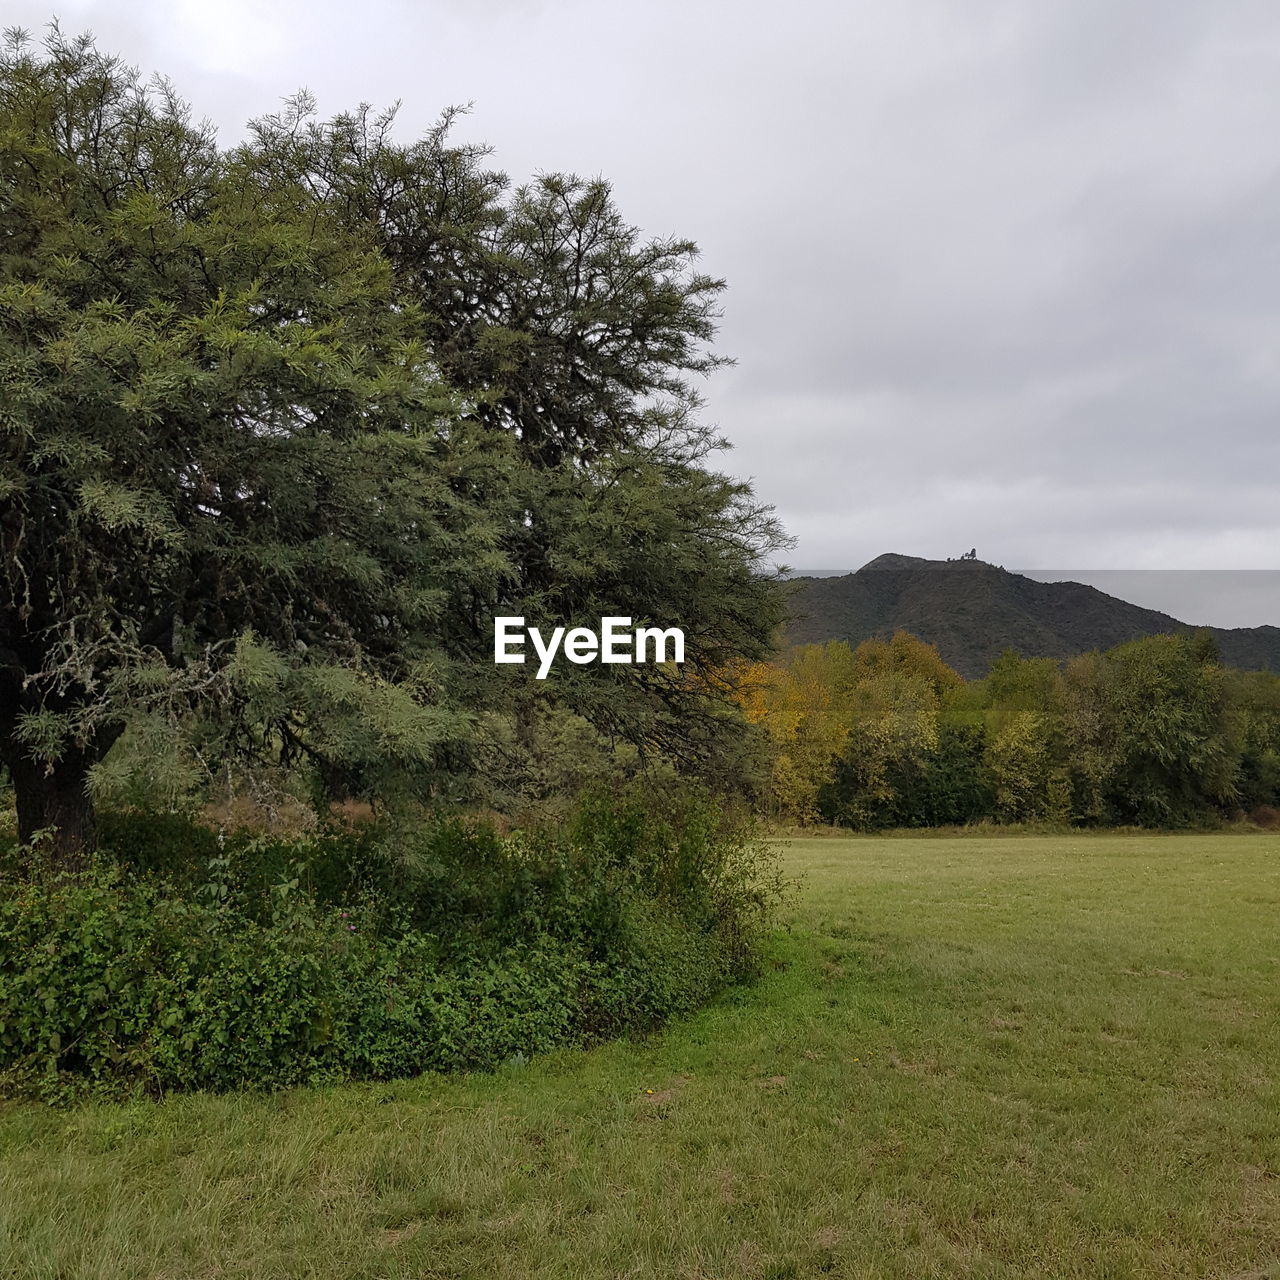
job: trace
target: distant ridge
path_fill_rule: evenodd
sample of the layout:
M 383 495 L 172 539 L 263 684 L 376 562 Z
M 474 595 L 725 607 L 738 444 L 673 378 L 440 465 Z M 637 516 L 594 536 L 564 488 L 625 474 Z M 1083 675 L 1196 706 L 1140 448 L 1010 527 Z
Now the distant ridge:
M 942 658 L 967 678 L 982 677 L 1004 650 L 1014 648 L 1027 657 L 1065 658 L 1146 636 L 1206 630 L 1216 638 L 1223 663 L 1240 668 L 1280 670 L 1280 627 L 1200 628 L 1076 582 L 1041 582 L 976 559 L 935 560 L 890 553 L 879 556 L 854 573 L 828 577 L 801 577 L 790 580 L 790 619 L 783 636 L 787 645 L 843 640 L 853 644 L 903 629 L 937 646 Z

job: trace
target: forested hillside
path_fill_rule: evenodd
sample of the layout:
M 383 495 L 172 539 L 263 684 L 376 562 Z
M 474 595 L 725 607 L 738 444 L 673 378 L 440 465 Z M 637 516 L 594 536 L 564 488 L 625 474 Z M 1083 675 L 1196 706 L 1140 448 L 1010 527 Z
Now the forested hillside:
M 853 573 L 839 577 L 795 579 L 785 640 L 792 645 L 841 640 L 854 645 L 868 638 L 884 639 L 903 629 L 936 646 L 944 660 L 965 678 L 983 677 L 1004 651 L 1012 648 L 1026 657 L 1067 658 L 1151 635 L 1188 633 L 1201 628 L 1075 582 L 1041 582 L 976 559 L 934 560 L 886 553 Z M 1233 629 L 1209 628 L 1224 663 L 1247 670 L 1280 670 L 1280 625 Z

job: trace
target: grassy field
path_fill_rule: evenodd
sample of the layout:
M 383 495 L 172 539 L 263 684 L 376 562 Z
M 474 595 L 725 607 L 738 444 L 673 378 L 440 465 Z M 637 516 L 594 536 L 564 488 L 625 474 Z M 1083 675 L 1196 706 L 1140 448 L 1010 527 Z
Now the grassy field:
M 105 1280 L 133 1277 L 404 1277 L 651 1277 L 656 1278 L 945 1277 L 1280 1277 L 1280 836 L 1230 836 L 796 840 L 785 854 L 804 884 L 765 981 L 647 1042 L 553 1055 L 499 1074 L 252 1097 L 197 1097 L 59 1112 L 22 1104 L 0 1110 L 0 1277 Z

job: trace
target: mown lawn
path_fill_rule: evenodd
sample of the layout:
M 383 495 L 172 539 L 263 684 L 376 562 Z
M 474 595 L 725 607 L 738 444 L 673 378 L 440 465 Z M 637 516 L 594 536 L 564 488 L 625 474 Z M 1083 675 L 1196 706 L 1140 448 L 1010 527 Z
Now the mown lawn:
M 1280 836 L 808 839 L 786 849 L 804 885 L 766 980 L 648 1042 L 553 1055 L 491 1077 L 443 1078 L 256 1097 L 197 1097 L 60 1112 L 23 1104 L 0 1109 L 0 1276 L 55 1280 L 224 1277 L 541 1277 L 768 1278 L 809 1277 L 1280 1277 Z

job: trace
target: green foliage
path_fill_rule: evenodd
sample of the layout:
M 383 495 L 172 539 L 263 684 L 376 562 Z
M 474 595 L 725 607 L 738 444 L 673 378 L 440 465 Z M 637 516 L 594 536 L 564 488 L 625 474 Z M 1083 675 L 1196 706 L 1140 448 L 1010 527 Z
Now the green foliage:
M 449 121 L 408 145 L 391 138 L 391 115 L 348 114 L 320 122 L 307 96 L 252 126 L 243 145 L 225 150 L 170 91 L 55 27 L 41 50 L 14 33 L 0 59 L 0 759 L 13 775 L 23 838 L 50 827 L 69 861 L 94 843 L 85 782 L 124 799 L 164 789 L 177 805 L 198 772 L 243 755 L 310 764 L 328 792 L 444 798 L 472 789 L 478 715 L 524 714 L 544 700 L 585 718 L 603 732 L 698 766 L 741 730 L 714 675 L 738 658 L 765 654 L 782 608 L 769 558 L 784 538 L 748 487 L 708 468 L 720 440 L 699 420 L 693 379 L 725 363 L 709 351 L 721 283 L 695 270 L 696 247 L 684 240 L 646 240 L 619 215 L 606 183 L 549 174 L 518 190 L 483 166 L 484 149 L 449 144 Z M 611 613 L 685 627 L 687 669 L 574 667 L 538 684 L 526 668 L 493 671 L 491 626 L 497 613 L 575 624 Z M 103 759 L 126 729 L 140 746 L 163 723 L 202 744 L 163 780 Z
M 817 810 L 825 820 L 855 829 L 955 825 L 982 820 L 1010 824 L 1138 825 L 1158 828 L 1217 822 L 1280 804 L 1280 677 L 1264 672 L 1243 673 L 1220 667 L 1212 644 L 1197 635 L 1152 636 L 1063 665 L 1006 652 L 984 680 L 930 679 L 917 660 L 914 665 L 879 661 L 851 679 L 845 673 L 855 655 L 843 645 L 801 650 L 780 677 L 801 668 L 826 673 L 806 695 L 808 706 L 821 706 L 831 723 L 844 719 L 851 726 L 839 751 L 829 753 L 818 790 Z M 776 696 L 761 718 L 777 743 L 788 746 L 780 731 L 803 720 Z M 903 656 L 913 652 L 905 640 L 898 646 Z M 827 651 L 844 647 L 844 659 Z
M 1063 822 L 1067 819 L 1069 795 L 1066 770 L 1055 755 L 1051 728 L 1045 714 L 1035 710 L 1018 710 L 993 717 L 990 741 L 985 756 L 993 797 L 992 814 L 999 822 Z
M 189 735 L 176 735 L 169 719 L 163 715 L 140 713 L 131 717 L 129 725 L 103 759 L 96 763 L 90 771 L 89 788 L 94 800 L 108 810 L 152 810 L 169 813 L 186 812 L 196 807 L 208 783 L 208 769 L 204 767 Z
M 1225 694 L 1230 712 L 1233 739 L 1240 753 L 1240 764 L 1237 785 L 1241 806 L 1247 810 L 1280 804 L 1280 678 L 1267 673 L 1227 671 L 1224 675 L 1226 683 Z
M 392 838 L 374 826 L 356 833 L 323 832 L 305 840 L 221 839 L 174 816 L 105 820 L 103 852 L 91 868 L 75 877 L 32 861 L 11 868 L 0 889 L 0 1063 L 11 1088 L 54 1098 L 80 1090 L 272 1087 L 345 1078 L 402 1076 L 432 1069 L 486 1068 L 560 1044 L 649 1029 L 754 971 L 763 930 L 783 888 L 766 848 L 694 794 L 651 800 L 587 801 L 567 834 L 546 831 L 504 838 L 488 827 L 444 819 Z
M 919 827 L 958 826 L 981 820 L 991 812 L 993 802 L 991 777 L 986 767 L 986 734 L 983 726 L 940 720 L 936 745 L 922 760 L 916 791 L 903 796 L 908 803 L 898 815 L 895 825 Z
M 1068 728 L 1077 794 L 1086 796 L 1081 813 L 1103 821 L 1155 826 L 1184 824 L 1234 806 L 1238 797 L 1236 782 L 1241 763 L 1227 698 L 1227 681 L 1215 658 L 1194 636 L 1156 636 L 1122 645 L 1097 658 L 1087 657 L 1069 664 L 1064 675 L 1070 704 Z
M 249 156 L 223 153 L 170 93 L 145 87 L 122 64 L 54 31 L 42 55 L 15 38 L 0 60 L 0 159 L 5 181 L 0 262 L 0 525 L 0 752 L 14 775 L 25 834 L 44 824 L 40 761 L 67 763 L 58 804 L 83 803 L 84 775 L 136 713 L 173 715 L 196 704 L 263 726 L 275 746 L 421 766 L 465 733 L 466 718 L 440 700 L 424 675 L 458 595 L 484 589 L 500 566 L 495 521 L 471 493 L 491 475 L 502 451 L 460 422 L 378 254 L 297 184 L 264 184 Z

